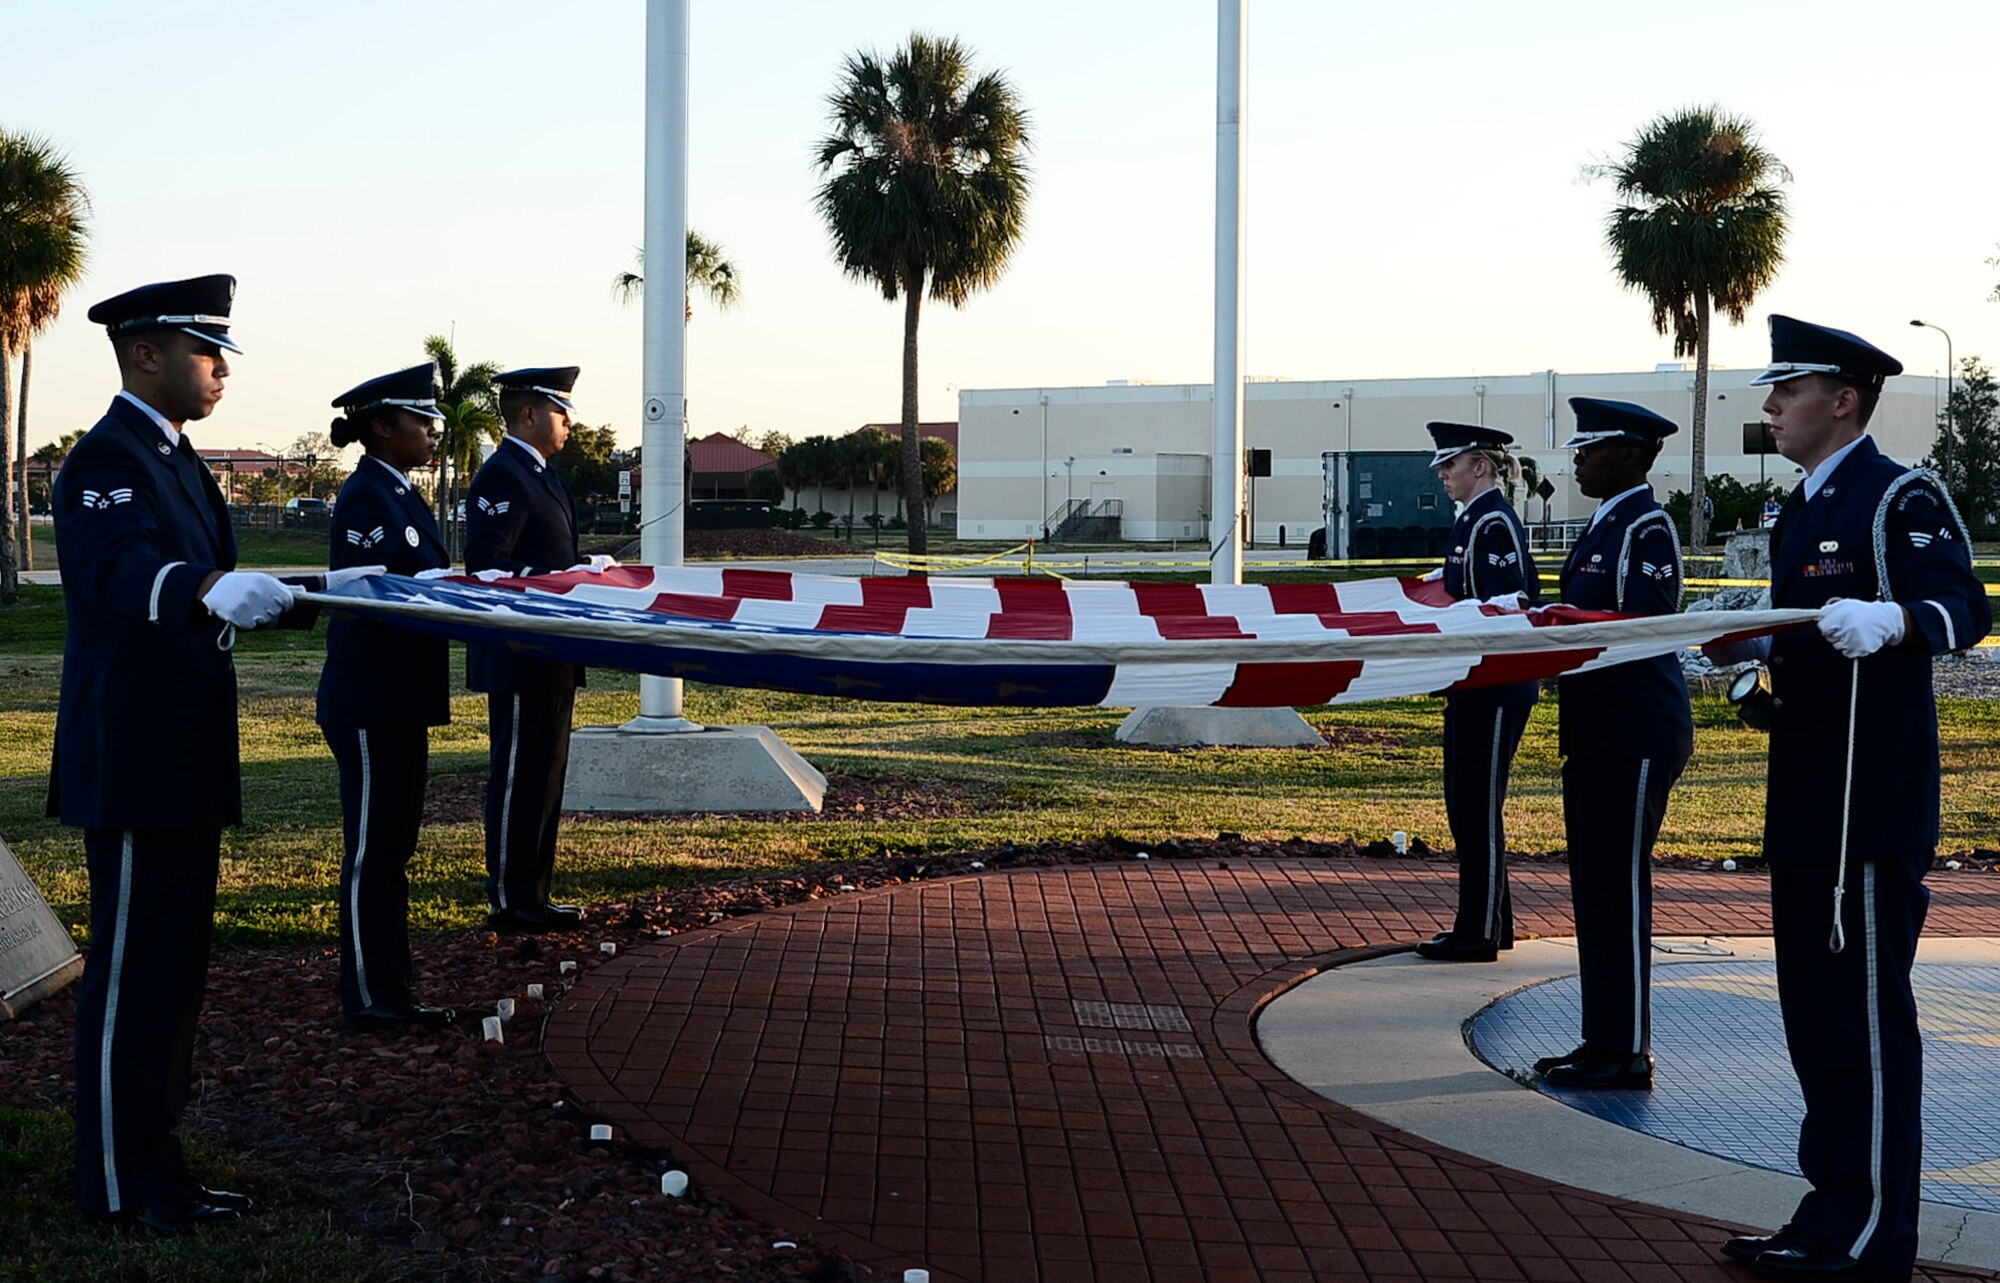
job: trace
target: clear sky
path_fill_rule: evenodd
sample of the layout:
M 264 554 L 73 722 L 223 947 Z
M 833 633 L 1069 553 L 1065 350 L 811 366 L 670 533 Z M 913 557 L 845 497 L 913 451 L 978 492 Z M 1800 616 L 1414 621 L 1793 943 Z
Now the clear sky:
M 1951 331 L 1958 355 L 2000 356 L 2000 269 L 2000 168 L 1992 165 L 1991 53 L 2000 45 L 2000 7 L 1983 0 L 1883 3 L 1695 0 L 1665 7 L 1541 0 L 1376 4 L 1249 0 L 1247 373 L 1307 379 L 1643 369 L 1673 357 L 1640 299 L 1617 286 L 1601 239 L 1610 190 L 1582 175 L 1659 112 L 1707 101 L 1749 116 L 1793 174 L 1788 263 L 1747 327 L 1718 331 L 1718 365 L 1762 364 L 1765 310 L 1853 328 L 1925 374 L 1943 370 L 1944 340 L 1907 324 L 1919 316 Z M 83 313 L 96 300 L 145 281 L 223 270 L 238 275 L 236 372 L 203 444 L 280 446 L 326 426 L 334 393 L 420 358 L 424 335 L 454 331 L 460 356 L 515 365 L 580 364 L 579 417 L 638 442 L 641 310 L 616 303 L 609 285 L 642 236 L 644 4 L 640 0 L 219 3 L 183 9 L 116 0 L 8 5 L 0 126 L 46 134 L 67 150 L 96 204 L 90 276 L 36 350 L 30 445 L 93 422 L 116 386 L 107 343 Z M 1034 186 L 1025 237 L 1003 282 L 961 312 L 928 306 L 922 333 L 922 415 L 955 418 L 957 389 L 1210 378 L 1215 15 L 1202 0 L 848 0 L 838 3 L 694 2 L 690 217 L 740 268 L 743 301 L 722 314 L 698 301 L 689 339 L 691 431 L 838 432 L 898 415 L 900 309 L 838 271 L 812 203 L 827 94 L 848 51 L 891 47 L 913 29 L 958 36 L 1013 80 L 1032 113 Z

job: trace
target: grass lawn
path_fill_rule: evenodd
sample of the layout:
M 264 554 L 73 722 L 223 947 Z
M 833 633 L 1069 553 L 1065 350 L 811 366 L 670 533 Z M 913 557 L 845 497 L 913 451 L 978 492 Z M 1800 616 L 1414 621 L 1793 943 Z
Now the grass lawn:
M 606 817 L 565 824 L 557 874 L 558 897 L 592 903 L 654 888 L 742 876 L 830 860 L 1116 835 L 1149 842 L 1229 831 L 1255 838 L 1375 839 L 1400 828 L 1437 846 L 1449 845 L 1440 795 L 1440 703 L 1424 698 L 1305 712 L 1335 743 L 1329 750 L 1134 750 L 1113 740 L 1121 710 L 956 709 L 869 703 L 689 685 L 688 715 L 702 722 L 767 724 L 830 777 L 829 811 L 819 818 L 706 816 L 635 819 Z M 217 932 L 220 945 L 315 942 L 334 938 L 339 809 L 333 763 L 311 715 L 324 642 L 319 632 L 245 636 L 236 650 L 241 692 L 246 824 L 226 834 Z M 0 829 L 65 922 L 80 938 L 87 933 L 87 889 L 80 835 L 42 816 L 60 662 L 62 619 L 59 589 L 28 587 L 21 607 L 0 612 Z M 473 926 L 484 914 L 482 839 L 476 799 L 486 764 L 484 701 L 459 690 L 452 725 L 432 732 L 433 788 L 454 798 L 450 820 L 430 825 L 412 872 L 412 924 L 419 931 Z M 1712 859 L 1756 854 L 1761 830 L 1765 737 L 1740 726 L 1723 700 L 1697 700 L 1697 753 L 1670 806 L 1659 852 Z M 1991 701 L 1949 700 L 1942 704 L 1945 782 L 1944 849 L 2000 846 L 2000 711 Z M 1517 758 L 1508 810 L 1510 845 L 1526 852 L 1564 847 L 1553 699 L 1536 709 Z M 577 724 L 620 723 L 637 713 L 637 677 L 596 671 L 578 701 Z
M 8 1192 L 0 1202 L 0 1239 L 7 1247 L 0 1259 L 0 1280 L 148 1283 L 153 1280 L 228 1280 L 234 1283 L 374 1283 L 408 1275 L 383 1249 L 335 1229 L 331 1212 L 304 1174 L 274 1171 L 248 1162 L 242 1155 L 216 1148 L 197 1128 L 189 1131 L 190 1160 L 222 1188 L 252 1188 L 291 1205 L 279 1213 L 253 1216 L 230 1232 L 165 1238 L 135 1228 L 110 1233 L 82 1223 L 75 1209 L 72 1123 L 69 1115 L 0 1108 L 0 1186 Z

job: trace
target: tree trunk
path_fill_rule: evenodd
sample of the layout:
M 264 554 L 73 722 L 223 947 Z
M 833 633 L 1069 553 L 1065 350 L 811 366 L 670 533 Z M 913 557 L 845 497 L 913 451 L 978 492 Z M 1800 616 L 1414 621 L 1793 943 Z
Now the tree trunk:
M 1710 298 L 1704 289 L 1697 294 L 1697 342 L 1691 456 L 1692 479 L 1689 523 L 1691 549 L 1698 554 L 1705 551 L 1710 531 L 1706 508 L 1706 417 L 1708 394 L 1711 326 Z
M 918 328 L 925 273 L 921 265 L 911 264 L 904 276 L 905 308 L 901 426 L 902 477 L 909 552 L 914 558 L 927 555 L 926 509 L 924 503 L 918 428 Z M 913 568 L 912 574 L 923 574 L 922 568 Z
M 12 605 L 19 600 L 19 581 L 12 530 L 14 518 L 13 483 L 13 439 L 6 426 L 12 416 L 11 371 L 9 367 L 12 351 L 8 345 L 0 342 L 0 605 Z
M 34 570 L 34 554 L 31 505 L 28 481 L 29 456 L 27 442 L 28 401 L 32 358 L 32 341 L 23 346 L 16 416 L 17 420 L 16 459 L 21 473 L 19 494 L 21 567 L 26 570 Z

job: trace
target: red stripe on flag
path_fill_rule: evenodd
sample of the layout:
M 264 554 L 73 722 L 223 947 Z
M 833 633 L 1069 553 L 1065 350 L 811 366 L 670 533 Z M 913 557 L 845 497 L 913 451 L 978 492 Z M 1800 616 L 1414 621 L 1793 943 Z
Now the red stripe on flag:
M 997 613 L 990 616 L 986 638 L 991 639 L 1070 640 L 1073 636 L 1073 621 L 1067 613 L 1058 613 L 1036 610 Z
M 1356 636 L 1407 635 L 1435 634 L 1443 631 L 1436 623 L 1411 623 L 1395 612 L 1384 611 L 1321 615 L 1321 623 L 1328 629 L 1344 631 Z
M 1164 640 L 1186 640 L 1243 638 L 1251 635 L 1241 630 L 1234 616 L 1155 616 L 1154 623 Z
M 1139 614 L 1152 617 L 1179 616 L 1202 616 L 1207 614 L 1206 602 L 1198 584 L 1132 584 L 1131 588 L 1135 597 Z
M 1504 685 L 1559 676 L 1572 671 L 1603 653 L 1602 646 L 1561 651 L 1487 656 L 1474 666 L 1464 679 L 1452 684 L 1451 689 Z
M 723 569 L 723 596 L 737 598 L 788 601 L 793 599 L 793 580 L 790 572 L 783 572 L 743 569 Z
M 1341 610 L 1336 587 L 1330 583 L 1277 583 L 1268 586 L 1274 613 L 1328 615 L 1339 614 Z
M 1061 580 L 1034 578 L 1001 578 L 993 581 L 999 596 L 1002 612 L 1009 615 L 1020 613 L 1051 614 L 1067 617 L 1072 613 L 1069 598 Z
M 1418 578 L 1403 578 L 1398 581 L 1406 597 L 1416 604 L 1438 608 L 1448 607 L 1456 601 L 1445 588 L 1442 579 L 1426 581 Z
M 907 576 L 903 577 L 863 577 L 859 581 L 864 605 L 873 607 L 928 608 L 933 605 L 928 578 Z
M 902 607 L 830 605 L 824 607 L 816 628 L 821 631 L 827 631 L 895 635 L 902 632 L 907 610 Z
M 1140 614 L 1153 619 L 1161 637 L 1166 640 L 1221 639 L 1249 636 L 1239 628 L 1235 617 L 1210 615 L 1198 584 L 1132 584 L 1132 589 Z
M 657 595 L 646 611 L 680 617 L 725 621 L 732 620 L 740 605 L 740 599 L 711 597 L 680 593 L 663 593 Z
M 1238 665 L 1235 680 L 1216 705 L 1227 707 L 1301 707 L 1329 703 L 1348 688 L 1361 673 L 1364 665 L 1361 661 L 1329 661 L 1304 663 L 1243 663 Z

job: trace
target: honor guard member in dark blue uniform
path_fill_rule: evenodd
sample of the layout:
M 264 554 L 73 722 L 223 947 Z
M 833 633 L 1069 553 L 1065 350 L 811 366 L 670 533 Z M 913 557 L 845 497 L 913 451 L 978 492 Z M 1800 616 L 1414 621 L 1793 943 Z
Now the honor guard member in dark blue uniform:
M 574 927 L 583 918 L 580 908 L 550 902 L 560 807 L 566 776 L 575 690 L 584 684 L 583 667 L 529 657 L 499 646 L 473 645 L 468 646 L 468 688 L 489 694 L 490 767 L 485 816 L 490 924 L 501 931 L 541 932 Z M 609 566 L 609 557 L 580 565 L 574 500 L 550 462 L 569 437 L 573 409 L 569 397 L 580 370 L 565 367 L 514 370 L 495 377 L 506 436 L 472 481 L 466 506 L 467 572 L 497 571 L 523 576 Z
M 1568 1054 L 1539 1060 L 1535 1067 L 1553 1085 L 1604 1089 L 1647 1089 L 1654 1079 L 1650 1047 L 1651 859 L 1670 793 L 1693 750 L 1689 697 L 1677 657 L 1668 655 L 1561 677 L 1558 742 L 1563 758 L 1563 799 L 1581 984 L 1581 1045 Z M 1561 572 L 1561 601 L 1573 607 L 1645 615 L 1678 614 L 1682 595 L 1679 534 L 1655 499 L 1646 477 L 1675 423 L 1635 403 L 1571 397 L 1577 432 L 1563 447 L 1575 450 L 1575 480 L 1584 496 L 1600 500 L 1588 528 L 1576 542 Z
M 446 639 L 337 615 L 327 626 L 327 658 L 318 690 L 317 717 L 338 765 L 345 848 L 339 881 L 340 993 L 346 1020 L 354 1028 L 443 1027 L 454 1019 L 451 1009 L 420 1003 L 411 992 L 407 864 L 416 851 L 427 779 L 429 728 L 450 722 L 448 647 Z M 449 558 L 428 506 L 408 474 L 432 461 L 438 440 L 437 367 L 429 361 L 361 384 L 332 401 L 344 414 L 330 426 L 335 446 L 359 442 L 366 451 L 339 493 L 330 522 L 329 566 L 383 564 L 392 573 L 408 576 L 449 567 Z
M 1416 947 L 1419 956 L 1440 961 L 1465 962 L 1494 961 L 1498 949 L 1513 947 L 1513 923 L 1505 860 L 1504 802 L 1512 759 L 1539 691 L 1537 682 L 1529 681 L 1447 693 L 1444 714 L 1444 789 L 1448 821 L 1456 848 L 1459 877 L 1458 907 L 1452 929 Z M 1446 565 L 1436 573 L 1453 598 L 1484 600 L 1524 594 L 1531 603 L 1538 594 L 1537 574 L 1522 525 L 1500 484 L 1518 479 L 1518 464 L 1506 450 L 1512 435 L 1483 426 L 1433 422 L 1426 426 L 1436 445 L 1432 463 L 1448 496 L 1459 506 Z
M 1921 1159 L 1921 1047 L 1910 973 L 1929 898 L 1922 883 L 1940 833 L 1940 768 L 1932 657 L 1973 645 L 1991 628 L 1990 604 L 1971 570 L 1966 527 L 1936 476 L 1891 462 L 1864 433 L 1887 376 L 1901 372 L 1899 362 L 1852 334 L 1773 315 L 1771 366 L 1753 382 L 1770 388 L 1764 407 L 1778 451 L 1808 474 L 1785 503 L 1772 534 L 1772 598 L 1775 608 L 1825 608 L 1817 627 L 1709 650 L 1722 662 L 1767 655 L 1773 696 L 1764 845 L 1770 868 L 1779 996 L 1790 1053 L 1805 1101 L 1797 1156 L 1811 1188 L 1783 1228 L 1772 1236 L 1729 1240 L 1723 1252 L 1770 1277 L 1804 1279 L 1908 1279 L 1916 1253 Z
M 236 548 L 224 497 L 183 431 L 215 410 L 237 346 L 228 335 L 235 279 L 218 275 L 141 287 L 93 306 L 88 319 L 109 329 L 123 389 L 66 459 L 53 490 L 67 626 L 49 808 L 63 823 L 83 828 L 91 898 L 91 935 L 76 1017 L 76 1152 L 79 1201 L 85 1214 L 133 1218 L 161 1232 L 234 1222 L 250 1203 L 243 1195 L 204 1188 L 188 1171 L 175 1132 L 189 1093 L 193 1044 L 205 983 L 223 827 L 241 822 L 236 683 L 230 650 L 237 629 L 311 621 L 312 611 L 293 611 L 292 589 L 272 575 L 236 571 Z

